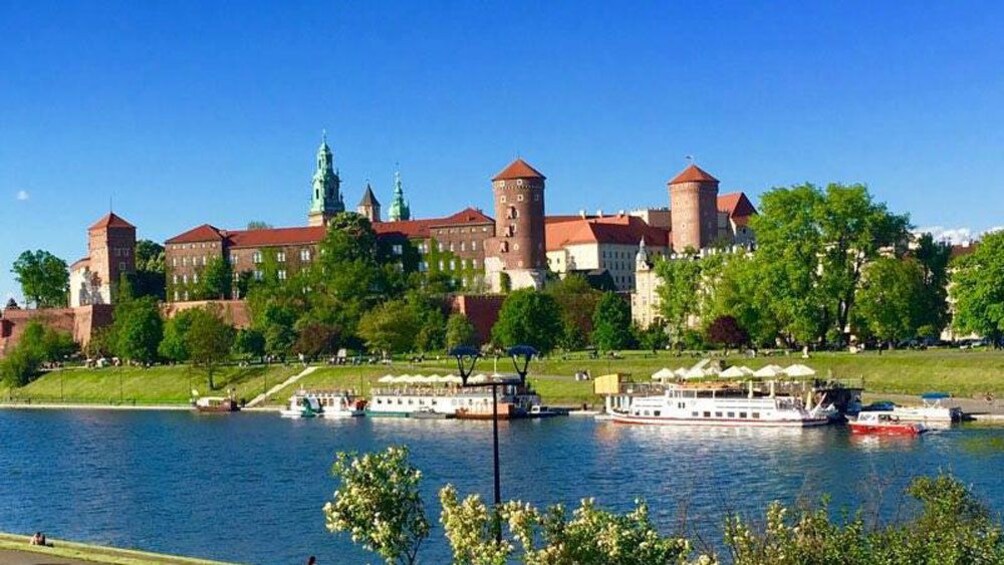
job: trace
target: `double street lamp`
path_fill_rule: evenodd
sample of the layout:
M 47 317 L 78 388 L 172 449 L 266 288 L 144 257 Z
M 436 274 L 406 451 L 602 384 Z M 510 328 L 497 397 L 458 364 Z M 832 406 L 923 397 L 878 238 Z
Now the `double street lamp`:
M 494 374 L 490 380 L 482 382 L 468 382 L 469 378 L 474 371 L 475 364 L 481 355 L 478 349 L 470 346 L 456 346 L 448 353 L 457 360 L 458 371 L 461 378 L 463 388 L 479 388 L 490 387 L 492 391 L 493 470 L 494 484 L 494 504 L 496 511 L 495 522 L 494 526 L 496 542 L 501 542 L 501 527 L 497 513 L 498 508 L 501 504 L 501 494 L 498 437 L 498 387 L 514 384 L 508 380 L 496 380 Z M 537 354 L 537 350 L 527 345 L 518 345 L 508 349 L 507 354 L 512 358 L 515 371 L 519 378 L 520 387 L 525 386 L 526 377 L 530 361 Z

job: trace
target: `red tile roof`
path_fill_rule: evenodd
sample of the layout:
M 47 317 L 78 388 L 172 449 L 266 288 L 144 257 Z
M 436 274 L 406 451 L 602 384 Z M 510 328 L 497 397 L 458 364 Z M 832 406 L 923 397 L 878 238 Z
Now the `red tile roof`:
M 477 209 L 469 207 L 448 217 L 416 220 L 374 223 L 373 227 L 378 236 L 383 235 L 397 235 L 409 238 L 430 237 L 430 229 L 438 227 L 471 224 L 481 225 L 494 223 L 493 219 Z
M 326 227 L 322 226 L 279 228 L 230 231 L 225 233 L 231 247 L 237 248 L 258 247 L 268 247 L 286 245 L 297 245 L 318 243 L 323 239 L 326 233 Z
M 717 205 L 719 212 L 726 212 L 730 218 L 743 218 L 758 214 L 755 208 L 743 192 L 734 192 L 718 196 Z
M 115 214 L 110 212 L 104 216 L 88 228 L 91 230 L 106 228 L 136 228 L 132 224 Z
M 209 224 L 204 224 L 167 240 L 165 244 L 173 244 L 212 241 L 218 241 L 224 239 L 224 232 Z
M 76 261 L 68 267 L 71 272 L 79 269 L 85 266 L 89 266 L 90 262 L 90 256 L 84 257 Z
M 669 247 L 669 231 L 650 226 L 640 218 L 626 215 L 619 215 L 600 218 L 582 219 L 548 223 L 545 225 L 546 235 L 546 247 L 548 251 L 559 250 L 568 245 L 587 243 L 637 245 L 643 238 L 649 247 Z
M 546 177 L 536 169 L 520 158 L 518 158 L 491 179 L 494 181 L 499 180 L 505 180 L 525 178 L 534 178 L 545 179 Z
M 669 185 L 690 182 L 712 182 L 716 183 L 720 182 L 716 178 L 694 164 L 690 165 L 668 183 L 671 184 Z

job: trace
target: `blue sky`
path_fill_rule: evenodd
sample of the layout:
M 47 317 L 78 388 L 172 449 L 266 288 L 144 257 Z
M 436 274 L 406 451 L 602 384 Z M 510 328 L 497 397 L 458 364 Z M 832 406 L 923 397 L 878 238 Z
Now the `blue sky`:
M 721 179 L 723 191 L 744 189 L 754 197 L 770 187 L 805 182 L 864 182 L 894 210 L 909 212 L 915 224 L 977 231 L 1004 224 L 1004 37 L 1004 3 L 932 3 L 910 12 L 899 2 L 696 3 L 472 2 L 23 2 L 0 0 L 0 296 L 18 295 L 9 265 L 23 249 L 46 248 L 70 262 L 86 254 L 85 228 L 110 207 L 139 227 L 139 236 L 160 241 L 204 222 L 235 229 L 258 219 L 282 226 L 304 223 L 314 156 L 322 129 L 327 129 L 348 205 L 355 206 L 368 179 L 383 202 L 389 202 L 395 163 L 399 164 L 415 216 L 443 215 L 466 205 L 491 208 L 489 178 L 518 154 L 548 175 L 547 209 L 552 213 L 668 205 L 665 181 L 684 166 L 686 154 Z

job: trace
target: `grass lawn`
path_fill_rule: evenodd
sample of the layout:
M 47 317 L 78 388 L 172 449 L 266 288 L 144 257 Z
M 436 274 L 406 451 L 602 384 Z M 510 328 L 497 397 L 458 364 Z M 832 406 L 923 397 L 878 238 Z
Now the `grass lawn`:
M 867 352 L 855 355 L 847 353 L 815 353 L 805 361 L 799 355 L 750 358 L 735 356 L 725 358 L 726 364 L 744 364 L 756 369 L 772 362 L 783 366 L 803 362 L 816 369 L 820 375 L 843 379 L 862 379 L 868 393 L 919 394 L 926 391 L 942 391 L 965 397 L 982 397 L 987 391 L 1004 398 L 1004 351 L 964 351 L 945 349 L 922 351 Z M 206 394 L 205 372 L 179 367 L 134 368 L 72 369 L 51 373 L 12 393 L 19 398 L 31 397 L 35 401 L 59 401 L 61 380 L 65 402 L 115 403 L 119 402 L 119 376 L 124 401 L 140 404 L 186 403 L 193 387 Z M 622 357 L 591 359 L 584 353 L 554 356 L 531 363 L 529 380 L 547 403 L 574 406 L 586 403 L 598 406 L 599 399 L 592 395 L 592 382 L 574 382 L 573 375 L 579 371 L 588 371 L 593 377 L 612 372 L 628 373 L 636 380 L 645 380 L 660 368 L 688 367 L 700 360 L 701 356 L 631 351 L 622 353 Z M 455 361 L 441 358 L 418 363 L 397 362 L 391 365 L 323 366 L 294 385 L 276 393 L 268 401 L 275 405 L 284 404 L 295 387 L 354 389 L 366 395 L 379 377 L 386 374 L 447 374 L 456 372 Z M 265 384 L 272 386 L 302 370 L 299 365 L 245 368 L 227 367 L 221 369 L 216 379 L 218 390 L 235 387 L 239 397 L 250 399 L 264 390 Z M 495 367 L 492 359 L 482 359 L 475 368 L 479 372 L 491 373 Z M 512 372 L 512 363 L 505 357 L 497 365 L 499 372 Z
M 38 554 L 37 563 L 62 562 L 62 558 L 89 562 L 119 565 L 148 565 L 152 564 L 195 565 L 224 565 L 222 562 L 152 553 L 134 550 L 122 549 L 58 540 L 49 540 L 53 545 L 52 547 L 32 546 L 27 543 L 29 537 L 0 533 L 0 562 L 4 562 L 3 555 L 4 550 L 14 551 L 22 554 L 29 553 Z M 12 562 L 20 563 L 24 561 L 16 560 Z
M 277 365 L 244 367 L 227 366 L 217 369 L 214 375 L 215 391 L 210 391 L 205 371 L 185 365 L 173 366 L 157 366 L 146 369 L 134 367 L 110 367 L 98 369 L 69 368 L 48 373 L 25 386 L 8 392 L 15 399 L 21 401 L 29 399 L 34 402 L 96 403 L 101 404 L 188 404 L 193 388 L 203 395 L 225 395 L 227 388 L 236 388 L 236 397 L 250 399 L 264 391 L 266 383 L 270 387 L 299 372 L 302 367 Z

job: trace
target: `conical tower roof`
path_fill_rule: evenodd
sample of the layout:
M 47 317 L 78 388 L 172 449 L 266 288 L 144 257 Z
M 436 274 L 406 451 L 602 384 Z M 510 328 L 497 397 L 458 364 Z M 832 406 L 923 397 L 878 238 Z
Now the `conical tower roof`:
M 365 191 L 359 204 L 360 207 L 365 206 L 372 207 L 377 206 L 381 206 L 375 195 L 369 183 L 367 183 Z
M 494 177 L 492 179 L 493 181 L 500 180 L 504 180 L 534 178 L 545 179 L 545 176 L 521 158 L 517 158 Z
M 696 165 L 691 164 L 669 182 L 670 185 L 691 182 L 710 182 L 717 183 L 720 181 Z

